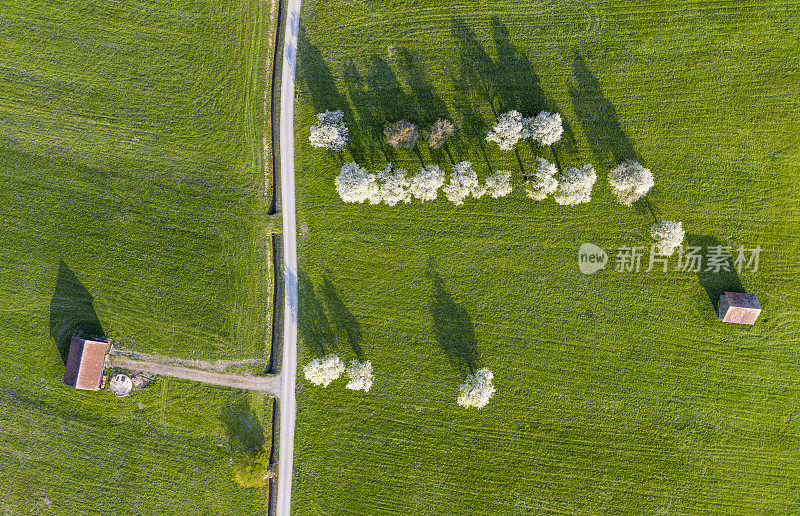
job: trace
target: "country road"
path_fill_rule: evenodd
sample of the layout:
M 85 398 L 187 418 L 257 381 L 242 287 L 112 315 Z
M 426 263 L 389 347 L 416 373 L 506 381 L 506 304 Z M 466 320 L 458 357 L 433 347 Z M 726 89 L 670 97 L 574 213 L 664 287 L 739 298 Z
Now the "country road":
M 294 164 L 294 139 L 293 116 L 295 85 L 295 71 L 300 11 L 300 0 L 289 0 L 286 20 L 281 87 L 280 146 L 281 192 L 283 228 L 284 283 L 285 289 L 283 350 L 279 401 L 280 411 L 280 424 L 277 485 L 277 516 L 289 516 L 291 512 L 291 496 L 296 408 L 295 389 L 297 362 L 296 354 L 298 298 Z

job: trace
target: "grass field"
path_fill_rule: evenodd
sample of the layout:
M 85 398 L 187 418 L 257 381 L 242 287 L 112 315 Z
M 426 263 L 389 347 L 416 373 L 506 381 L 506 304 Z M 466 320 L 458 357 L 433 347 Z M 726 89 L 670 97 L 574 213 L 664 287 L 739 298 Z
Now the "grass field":
M 299 391 L 293 503 L 295 514 L 792 514 L 800 512 L 800 395 L 798 280 L 800 91 L 798 8 L 795 2 L 501 2 L 371 2 L 322 0 L 304 4 L 298 58 L 299 103 L 297 109 L 298 225 L 308 224 L 308 237 L 300 239 L 301 363 L 331 350 L 347 361 L 360 355 L 373 361 L 376 382 L 369 394 L 346 391 L 343 379 L 322 390 L 302 381 Z M 516 156 L 480 142 L 498 112 L 514 108 L 531 117 L 542 108 L 562 112 L 567 132 L 555 152 L 562 169 L 593 163 L 599 175 L 591 203 L 571 208 L 527 199 L 519 186 L 508 198 L 472 200 L 457 208 L 445 199 L 396 207 L 343 204 L 332 183 L 342 161 L 353 159 L 375 171 L 388 159 L 380 145 L 383 122 L 406 117 L 424 128 L 439 116 L 451 117 L 459 128 L 453 158 L 473 160 L 481 179 L 494 169 L 519 171 Z M 614 272 L 613 249 L 627 245 L 649 245 L 650 212 L 616 204 L 604 179 L 610 167 L 626 158 L 636 158 L 654 171 L 656 186 L 648 198 L 657 217 L 683 221 L 689 244 L 763 247 L 759 270 L 717 275 L 682 272 Z M 352 147 L 340 157 L 311 148 L 306 139 L 315 112 L 342 108 L 349 120 Z M 764 309 L 755 327 L 717 323 L 713 303 L 720 291 L 740 287 L 757 294 Z M 456 405 L 457 388 L 470 366 L 492 369 L 498 393 L 484 410 L 465 410 Z M 588 241 L 612 253 L 608 269 L 586 277 L 577 270 L 577 249 Z M 400 150 L 387 156 L 413 172 L 420 166 L 416 154 Z M 448 157 L 421 146 L 422 160 L 450 167 Z M 524 163 L 552 152 L 523 144 L 519 150 Z
M 266 217 L 268 203 L 263 199 L 262 110 L 269 7 L 257 2 L 219 4 L 130 2 L 93 4 L 70 2 L 28 2 L 5 8 L 2 27 L 6 51 L 0 59 L 0 83 L 4 92 L 0 107 L 0 199 L 7 210 L 0 240 L 5 261 L 0 268 L 0 285 L 6 286 L 9 310 L 3 316 L 25 327 L 48 306 L 56 285 L 61 259 L 91 293 L 103 331 L 128 347 L 194 358 L 261 357 L 269 326 Z
M 0 230 L 0 338 L 0 514 L 265 514 L 266 494 L 237 487 L 232 480 L 231 457 L 254 445 L 271 426 L 270 400 L 240 392 L 163 379 L 142 393 L 122 400 L 105 393 L 82 393 L 61 385 L 67 341 L 74 330 L 107 335 L 119 345 L 136 350 L 199 359 L 268 357 L 271 310 L 268 222 L 262 157 L 263 107 L 271 5 L 260 2 L 84 2 L 60 1 L 5 2 L 0 17 L 0 98 L 0 201 L 3 215 Z

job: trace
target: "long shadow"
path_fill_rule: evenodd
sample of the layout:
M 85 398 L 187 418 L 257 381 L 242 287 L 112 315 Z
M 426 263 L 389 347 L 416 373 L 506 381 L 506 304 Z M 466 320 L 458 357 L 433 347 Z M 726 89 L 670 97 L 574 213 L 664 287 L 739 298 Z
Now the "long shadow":
M 397 62 L 402 75 L 411 90 L 419 115 L 418 122 L 423 125 L 422 129 L 427 130 L 439 118 L 448 119 L 450 115 L 446 104 L 435 92 L 428 78 L 424 65 L 420 62 L 407 49 L 398 49 L 396 53 L 398 57 Z
M 266 441 L 263 427 L 257 415 L 252 409 L 245 398 L 235 403 L 224 407 L 219 417 L 220 421 L 226 426 L 231 451 L 247 454 L 257 451 L 264 445 Z
M 588 68 L 580 53 L 575 52 L 573 62 L 573 72 L 576 83 L 568 88 L 575 110 L 597 162 L 610 167 L 629 159 L 640 160 L 635 151 L 632 143 L 623 129 L 614 106 L 604 95 L 597 79 Z
M 495 104 L 498 93 L 495 77 L 497 73 L 494 61 L 490 57 L 472 29 L 468 26 L 462 18 L 452 18 L 451 23 L 451 31 L 459 51 L 459 69 L 462 83 L 467 84 L 476 89 L 482 99 L 489 104 L 495 116 L 499 114 Z
M 463 372 L 474 372 L 477 358 L 477 344 L 470 315 L 463 306 L 454 300 L 447 290 L 442 279 L 432 267 L 427 273 L 433 285 L 434 293 L 430 308 L 433 321 L 433 330 L 437 343 L 453 366 Z
M 414 105 L 414 99 L 403 88 L 397 76 L 390 66 L 382 59 L 373 55 L 369 61 L 366 77 L 370 92 L 375 100 L 377 108 L 383 119 L 384 123 L 391 123 L 403 119 L 407 120 L 413 123 L 418 123 L 420 117 Z
M 80 335 L 94 338 L 105 339 L 105 334 L 93 306 L 93 297 L 63 260 L 60 260 L 55 289 L 50 305 L 50 334 L 54 341 L 63 361 L 66 362 L 72 335 Z
M 455 110 L 461 118 L 461 123 L 459 129 L 451 140 L 451 146 L 456 152 L 458 161 L 465 159 L 472 159 L 469 150 L 477 146 L 482 152 L 482 156 L 490 172 L 492 167 L 484 146 L 484 138 L 488 130 L 488 125 L 475 107 L 469 85 L 463 78 L 451 75 L 455 93 L 453 104 Z
M 361 339 L 360 325 L 356 319 L 340 298 L 334 286 L 326 274 L 324 275 L 321 290 L 321 294 L 325 304 L 328 309 L 335 333 L 337 338 L 341 338 L 346 341 L 356 355 L 359 360 L 363 360 L 363 351 L 359 343 Z
M 311 43 L 306 34 L 305 30 L 301 27 L 298 37 L 298 50 L 299 56 L 297 67 L 297 79 L 308 91 L 316 112 L 321 113 L 327 110 L 341 110 L 344 114 L 345 120 L 349 129 L 348 147 L 356 161 L 363 160 L 365 155 L 364 145 L 361 139 L 361 132 L 347 98 L 339 92 L 334 75 L 318 48 Z
M 378 111 L 373 95 L 366 88 L 366 83 L 354 63 L 348 61 L 343 68 L 343 79 L 352 106 L 358 119 L 357 126 L 367 145 L 366 149 L 368 154 L 367 158 L 371 164 L 375 162 L 379 153 L 383 155 L 387 161 L 392 161 L 390 148 L 383 143 L 385 139 L 383 133 L 385 121 Z
M 725 262 L 725 266 L 718 272 L 706 271 L 706 257 L 711 247 L 724 245 L 720 240 L 712 236 L 707 236 L 687 234 L 687 242 L 689 246 L 694 246 L 701 247 L 700 253 L 704 256 L 701 270 L 697 272 L 699 282 L 706 292 L 715 314 L 718 314 L 719 302 L 720 296 L 725 292 L 744 292 L 744 289 L 734 265 L 732 258 L 728 258 Z
M 332 330 L 323 305 L 319 299 L 312 282 L 301 272 L 298 276 L 298 291 L 299 295 L 298 306 L 298 330 L 309 353 L 322 357 L 335 347 L 335 336 Z

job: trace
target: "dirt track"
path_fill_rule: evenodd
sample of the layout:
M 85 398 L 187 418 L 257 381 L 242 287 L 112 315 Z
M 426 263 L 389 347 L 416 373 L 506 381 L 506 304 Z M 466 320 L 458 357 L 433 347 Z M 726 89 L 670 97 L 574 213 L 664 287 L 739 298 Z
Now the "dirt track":
M 148 360 L 138 360 L 120 355 L 109 355 L 109 366 L 124 368 L 133 371 L 149 372 L 158 375 L 167 376 L 215 385 L 266 392 L 278 398 L 281 394 L 281 385 L 280 378 L 276 376 L 266 376 L 262 377 L 241 375 L 225 374 L 174 365 Z

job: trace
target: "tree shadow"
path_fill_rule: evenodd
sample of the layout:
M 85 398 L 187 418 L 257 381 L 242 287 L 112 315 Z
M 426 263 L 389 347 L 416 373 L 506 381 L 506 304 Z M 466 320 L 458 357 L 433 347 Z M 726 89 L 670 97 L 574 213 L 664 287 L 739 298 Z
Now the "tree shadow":
M 72 336 L 77 335 L 98 339 L 105 340 L 105 334 L 93 306 L 93 297 L 63 260 L 60 260 L 55 289 L 50 305 L 50 334 L 54 341 L 64 363 L 66 362 Z
M 340 337 L 346 341 L 356 355 L 359 360 L 363 360 L 363 351 L 359 344 L 361 337 L 360 325 L 356 319 L 340 298 L 334 286 L 327 275 L 323 275 L 323 280 L 321 288 L 321 294 L 328 309 L 330 316 L 337 338 Z
M 725 262 L 728 270 L 720 270 L 719 272 L 705 271 L 706 266 L 705 257 L 708 253 L 709 247 L 724 245 L 717 237 L 687 234 L 687 242 L 689 246 L 696 246 L 702 248 L 700 252 L 704 255 L 704 261 L 701 269 L 697 274 L 700 285 L 704 288 L 713 308 L 715 315 L 718 314 L 720 296 L 725 292 L 744 292 L 744 289 L 734 265 L 732 257 Z
M 580 53 L 575 52 L 573 62 L 573 73 L 577 84 L 569 86 L 569 93 L 573 103 L 575 112 L 581 124 L 597 162 L 610 168 L 629 159 L 641 161 L 635 151 L 632 143 L 623 129 L 613 104 L 604 96 L 598 80 L 590 71 Z
M 433 285 L 434 293 L 430 308 L 433 321 L 433 330 L 437 343 L 453 366 L 463 372 L 474 372 L 477 358 L 477 343 L 471 318 L 462 304 L 457 303 L 447 291 L 442 279 L 435 270 L 431 267 L 427 273 Z
M 377 153 L 383 154 L 387 161 L 392 161 L 393 155 L 391 148 L 384 144 L 383 128 L 386 121 L 378 113 L 372 94 L 366 90 L 366 83 L 354 63 L 348 61 L 343 68 L 343 79 L 352 106 L 358 119 L 356 125 L 367 143 L 369 163 L 375 163 Z
M 423 125 L 422 129 L 428 130 L 438 118 L 449 119 L 450 115 L 446 104 L 434 91 L 423 65 L 406 49 L 401 49 L 396 50 L 398 67 L 410 89 L 418 110 L 418 122 Z
M 235 403 L 224 407 L 218 419 L 226 426 L 230 449 L 234 452 L 240 452 L 246 454 L 250 454 L 262 448 L 266 442 L 264 430 L 258 417 L 246 399 L 242 399 Z
M 320 357 L 335 348 L 335 336 L 332 330 L 323 305 L 319 298 L 312 283 L 302 272 L 298 274 L 298 328 L 308 352 Z
M 661 211 L 653 204 L 649 198 L 652 194 L 655 186 L 646 196 L 634 202 L 633 205 L 634 209 L 641 215 L 646 216 L 649 214 L 653 219 L 655 224 L 661 219 Z
M 478 40 L 475 33 L 465 22 L 462 18 L 452 18 L 451 23 L 451 31 L 457 45 L 459 53 L 459 59 L 460 81 L 463 86 L 467 85 L 475 88 L 482 99 L 489 104 L 496 118 L 499 115 L 495 105 L 495 100 L 497 96 L 496 73 L 495 64 L 482 45 Z
M 374 55 L 369 60 L 366 77 L 370 92 L 375 100 L 376 106 L 382 118 L 383 123 L 391 123 L 403 119 L 407 120 L 413 123 L 418 123 L 419 115 L 414 107 L 413 98 L 403 88 L 392 68 L 382 59 Z
M 304 85 L 309 92 L 315 111 L 321 113 L 327 110 L 342 110 L 349 130 L 348 135 L 348 148 L 356 161 L 363 160 L 365 156 L 364 146 L 355 116 L 346 97 L 340 93 L 337 87 L 335 78 L 319 49 L 311 43 L 306 34 L 305 30 L 301 28 L 298 37 L 298 46 L 299 58 L 297 68 L 298 82 Z

